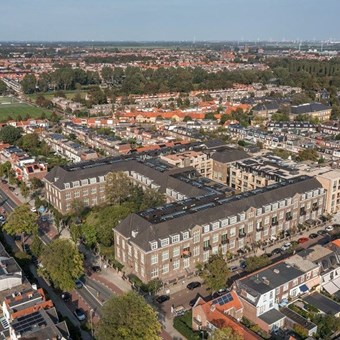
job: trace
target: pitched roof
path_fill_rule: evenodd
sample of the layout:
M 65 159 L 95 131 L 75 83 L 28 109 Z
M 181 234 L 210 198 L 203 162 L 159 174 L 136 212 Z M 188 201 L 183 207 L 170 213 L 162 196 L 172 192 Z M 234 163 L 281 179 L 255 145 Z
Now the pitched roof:
M 311 102 L 313 103 L 308 103 L 295 106 L 292 106 L 291 108 L 291 112 L 294 114 L 306 114 L 314 112 L 322 111 L 331 109 L 331 107 L 317 102 Z
M 226 150 L 218 151 L 216 152 L 211 155 L 211 158 L 216 161 L 222 163 L 228 163 L 247 158 L 248 158 L 252 157 L 244 151 L 243 150 L 235 149 L 224 149 Z

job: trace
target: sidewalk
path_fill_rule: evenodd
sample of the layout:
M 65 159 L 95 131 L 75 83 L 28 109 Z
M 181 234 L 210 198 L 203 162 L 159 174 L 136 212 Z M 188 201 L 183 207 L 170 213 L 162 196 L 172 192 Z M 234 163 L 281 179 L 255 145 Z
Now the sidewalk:
M 127 280 L 123 280 L 121 272 L 117 272 L 115 269 L 111 268 L 101 269 L 103 270 L 99 273 L 92 273 L 91 278 L 98 281 L 104 285 L 115 293 L 120 295 L 124 293 L 124 292 L 128 292 L 132 290 L 131 286 Z

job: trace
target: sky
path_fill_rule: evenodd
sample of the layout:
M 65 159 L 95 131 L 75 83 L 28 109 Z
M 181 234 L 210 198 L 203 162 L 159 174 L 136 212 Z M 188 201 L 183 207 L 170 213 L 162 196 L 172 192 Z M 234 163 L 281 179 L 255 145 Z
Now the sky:
M 9 1 L 1 0 L 0 41 L 155 41 L 187 41 L 268 40 L 282 41 L 287 40 L 340 40 L 340 0 L 152 0 L 15 0 Z

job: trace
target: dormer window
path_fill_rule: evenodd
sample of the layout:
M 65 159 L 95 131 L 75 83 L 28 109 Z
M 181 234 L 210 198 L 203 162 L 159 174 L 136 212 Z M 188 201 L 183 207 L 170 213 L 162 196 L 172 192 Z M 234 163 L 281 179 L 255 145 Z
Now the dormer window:
M 158 244 L 157 241 L 152 241 L 154 242 L 150 242 L 151 251 L 152 250 L 156 250 L 158 248 Z
M 74 181 L 73 183 L 72 181 L 72 186 L 75 187 L 79 187 L 80 186 L 80 182 L 78 181 Z
M 65 183 L 64 186 L 65 189 L 69 189 L 70 187 L 70 183 Z
M 189 238 L 189 232 L 183 232 L 182 234 L 183 240 L 185 240 Z
M 180 241 L 180 235 L 176 234 L 178 235 L 175 235 L 171 236 L 171 241 L 172 243 L 176 243 Z
M 161 242 L 161 247 L 165 247 L 165 246 L 169 245 L 169 238 L 164 238 L 166 239 L 162 239 Z

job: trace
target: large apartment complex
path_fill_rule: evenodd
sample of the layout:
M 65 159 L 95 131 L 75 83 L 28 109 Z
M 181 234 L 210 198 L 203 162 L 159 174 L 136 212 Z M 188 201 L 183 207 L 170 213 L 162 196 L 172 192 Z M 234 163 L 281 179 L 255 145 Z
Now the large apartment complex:
M 325 202 L 325 191 L 321 184 L 315 179 L 307 176 L 302 176 L 230 197 L 224 197 L 218 194 L 210 193 L 200 197 L 191 198 L 139 213 L 131 214 L 114 229 L 114 239 L 116 259 L 125 266 L 126 272 L 134 273 L 145 282 L 158 278 L 164 282 L 171 283 L 193 274 L 197 263 L 206 262 L 212 254 L 217 254 L 220 250 L 224 255 L 228 252 L 234 253 L 246 246 L 250 246 L 256 242 L 266 240 L 284 230 L 289 230 L 309 219 L 315 219 L 323 213 Z
M 340 170 L 333 170 L 319 175 L 317 178 L 324 188 L 325 188 L 327 197 L 326 203 L 326 207 L 325 208 L 327 212 L 331 214 L 340 211 Z

